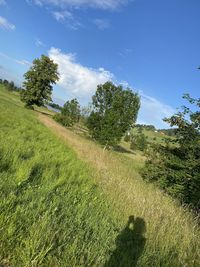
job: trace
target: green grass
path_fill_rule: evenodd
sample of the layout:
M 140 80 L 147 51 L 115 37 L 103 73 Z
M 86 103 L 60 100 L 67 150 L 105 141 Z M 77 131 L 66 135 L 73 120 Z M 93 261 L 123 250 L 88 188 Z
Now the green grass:
M 148 142 L 151 143 L 157 143 L 164 144 L 164 143 L 167 137 L 168 138 L 173 139 L 173 137 L 168 136 L 160 132 L 156 132 L 152 130 L 149 130 L 143 129 L 142 132 L 146 137 Z M 132 128 L 132 133 L 135 134 L 139 133 L 138 132 L 138 131 L 135 127 L 133 130 Z
M 24 109 L 16 94 L 6 92 L 3 88 L 0 88 L 0 187 L 1 191 L 0 210 L 0 265 L 12 267 L 60 266 L 65 267 L 81 266 L 128 267 L 135 266 L 144 267 L 148 266 L 161 267 L 194 267 L 199 266 L 199 227 L 193 215 L 154 187 L 143 182 L 137 173 L 137 169 L 140 168 L 140 158 L 137 154 L 134 158 L 124 156 L 124 154 L 111 151 L 103 151 L 100 146 L 58 125 L 47 116 L 42 115 L 51 130 L 38 121 L 38 112 Z M 42 113 L 49 113 L 45 108 Z
M 1 261 L 9 263 L 9 266 L 90 266 L 96 266 L 105 261 L 110 249 L 113 245 L 116 234 L 117 223 L 112 208 L 108 204 L 105 197 L 101 193 L 91 176 L 89 168 L 76 157 L 75 153 L 55 137 L 42 125 L 38 122 L 34 113 L 21 107 L 18 101 L 12 100 L 12 94 L 6 101 L 5 92 L 1 91 L 0 100 L 0 158 L 1 200 L 0 231 L 1 241 L 0 245 Z

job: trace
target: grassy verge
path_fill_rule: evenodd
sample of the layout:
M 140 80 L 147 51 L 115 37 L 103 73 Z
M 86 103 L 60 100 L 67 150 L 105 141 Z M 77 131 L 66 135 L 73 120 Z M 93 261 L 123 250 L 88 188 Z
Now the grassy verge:
M 7 100 L 4 93 L 0 100 L 0 178 L 1 198 L 0 207 L 1 211 L 0 220 L 0 234 L 1 238 L 0 247 L 2 264 L 6 266 L 87 266 L 97 266 L 104 263 L 109 254 L 109 249 L 113 247 L 117 231 L 117 220 L 112 208 L 108 204 L 105 197 L 100 191 L 91 176 L 90 170 L 82 161 L 78 160 L 74 152 L 57 139 L 42 125 L 37 120 L 34 112 L 24 109 L 12 94 Z
M 116 152 L 103 151 L 98 145 L 62 127 L 56 123 L 48 116 L 40 113 L 39 118 L 47 127 L 43 126 L 37 119 L 38 113 L 23 108 L 17 96 L 7 92 L 0 88 L 0 182 L 1 193 L 0 210 L 0 243 L 1 265 L 6 266 L 22 267 L 29 266 L 102 266 L 108 267 L 115 266 L 156 266 L 174 266 L 198 266 L 199 262 L 198 250 L 199 246 L 199 229 L 192 214 L 177 205 L 174 201 L 152 186 L 144 183 L 137 173 L 137 169 L 141 167 L 141 158 L 136 155 L 130 158 Z

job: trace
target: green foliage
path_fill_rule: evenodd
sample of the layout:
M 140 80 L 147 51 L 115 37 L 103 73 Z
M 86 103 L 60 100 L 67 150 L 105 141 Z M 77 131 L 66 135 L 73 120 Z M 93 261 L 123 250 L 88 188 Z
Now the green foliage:
M 144 130 L 144 129 L 148 131 L 155 131 L 156 129 L 154 125 L 139 124 L 136 124 L 135 127 L 136 128 L 139 130 L 140 129 Z
M 164 120 L 172 126 L 177 127 L 176 132 L 176 139 L 168 139 L 166 146 L 159 145 L 155 146 L 149 154 L 143 174 L 145 179 L 155 182 L 168 193 L 185 203 L 190 204 L 196 209 L 200 209 L 199 193 L 200 191 L 200 109 L 200 99 L 192 99 L 189 95 L 185 95 L 184 98 L 197 107 L 196 112 L 194 107 L 191 109 L 187 107 L 183 107 L 183 111 L 176 114 L 170 118 Z
M 127 133 L 126 132 L 124 139 L 125 142 L 130 142 L 131 139 L 131 135 Z
M 51 101 L 52 88 L 52 84 L 55 84 L 59 79 L 59 75 L 57 70 L 58 66 L 48 57 L 44 55 L 43 54 L 39 60 L 39 58 L 34 60 L 32 65 L 29 71 L 26 72 L 24 76 L 25 77 L 24 88 L 21 92 L 21 100 L 25 103 L 26 107 L 35 105 L 39 106 L 43 106 L 45 103 L 45 101 Z
M 64 105 L 61 111 L 62 115 L 69 117 L 72 121 L 74 123 L 78 122 L 80 118 L 80 106 L 77 100 L 78 99 L 72 99 L 71 101 L 67 101 Z
M 78 99 L 72 99 L 71 101 L 67 101 L 61 109 L 61 113 L 60 114 L 56 114 L 54 117 L 55 120 L 64 126 L 69 127 L 73 126 L 76 122 L 78 122 L 80 118 L 80 106 L 77 100 Z
M 117 86 L 110 82 L 106 82 L 106 83 L 102 85 L 98 85 L 96 92 L 92 99 L 93 109 L 88 119 L 87 123 L 90 133 L 94 139 L 98 141 L 104 145 L 116 145 L 121 139 L 125 133 L 133 124 L 136 120 L 138 112 L 140 105 L 140 100 L 137 93 L 133 93 L 130 89 L 123 90 L 122 86 Z
M 17 92 L 21 90 L 19 87 L 17 87 L 13 81 L 10 82 L 6 80 L 0 79 L 0 84 L 4 85 L 5 88 L 9 91 L 16 91 Z
M 133 135 L 131 139 L 130 149 L 135 150 L 145 151 L 147 149 L 148 145 L 147 139 L 145 135 L 143 133 L 139 133 L 141 134 Z
M 54 109 L 59 111 L 60 110 L 61 112 L 62 108 L 60 105 L 53 102 L 49 102 L 48 105 L 49 106 L 53 108 Z
M 73 122 L 74 123 L 70 117 L 62 114 L 63 113 L 57 113 L 53 118 L 59 123 L 66 127 L 70 127 L 73 126 Z
M 1 192 L 0 201 L 0 265 L 4 266 L 25 267 L 102 266 L 109 267 L 113 266 L 166 267 L 199 266 L 199 227 L 192 214 L 183 209 L 153 186 L 145 184 L 135 171 L 135 160 L 121 154 L 120 158 L 111 152 L 103 152 L 99 146 L 92 142 L 78 136 L 70 131 L 63 139 L 67 138 L 70 144 L 79 154 L 79 158 L 66 144 L 38 121 L 38 117 L 35 112 L 24 109 L 17 95 L 9 92 L 0 86 L 0 188 Z M 92 167 L 84 163 L 80 158 L 91 163 Z M 70 135 L 76 145 L 70 141 Z M 51 130 L 59 131 L 59 127 Z

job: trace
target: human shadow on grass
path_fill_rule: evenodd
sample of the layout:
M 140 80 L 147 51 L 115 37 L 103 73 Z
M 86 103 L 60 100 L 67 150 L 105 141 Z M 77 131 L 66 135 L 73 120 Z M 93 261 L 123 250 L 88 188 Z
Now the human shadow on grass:
M 143 252 L 145 246 L 146 240 L 144 236 L 144 235 L 146 231 L 146 226 L 145 222 L 142 218 L 136 217 L 138 218 L 134 219 L 134 216 L 130 216 L 126 226 L 117 237 L 116 240 L 116 248 L 115 250 L 110 257 L 110 259 L 105 263 L 104 267 L 136 267 L 139 259 Z

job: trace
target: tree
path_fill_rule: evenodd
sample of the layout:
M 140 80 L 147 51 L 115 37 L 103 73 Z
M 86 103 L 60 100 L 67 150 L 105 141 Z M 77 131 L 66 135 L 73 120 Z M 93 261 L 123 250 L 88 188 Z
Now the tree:
M 56 118 L 54 119 L 63 125 L 66 126 L 73 126 L 73 124 L 79 121 L 80 117 L 80 106 L 78 101 L 76 100 L 78 99 L 72 99 L 71 101 L 67 101 L 64 105 L 62 109 L 60 114 L 56 114 L 54 118 Z
M 26 72 L 24 76 L 25 77 L 24 88 L 21 92 L 21 100 L 25 103 L 27 107 L 32 107 L 33 105 L 42 106 L 43 106 L 46 100 L 51 101 L 52 88 L 52 84 L 55 84 L 59 79 L 59 75 L 57 70 L 58 66 L 58 65 L 53 62 L 50 58 L 44 55 L 42 55 L 40 59 L 35 59 L 29 71 Z
M 98 85 L 96 92 L 92 99 L 93 110 L 88 118 L 87 125 L 89 129 L 91 136 L 102 144 L 106 146 L 112 146 L 117 144 L 121 139 L 127 130 L 135 123 L 140 105 L 140 99 L 137 93 L 135 93 L 129 89 L 124 90 L 122 86 L 116 86 L 111 82 L 107 82 L 102 85 Z
M 154 182 L 167 192 L 184 203 L 191 204 L 195 209 L 200 210 L 200 204 L 199 196 L 200 188 L 200 99 L 193 99 L 188 94 L 183 96 L 194 107 L 190 108 L 184 106 L 182 111 L 165 120 L 167 122 L 172 126 L 176 127 L 175 138 L 167 140 L 167 144 L 165 146 L 161 145 L 155 145 L 150 152 L 143 172 L 143 177 L 148 180 Z

